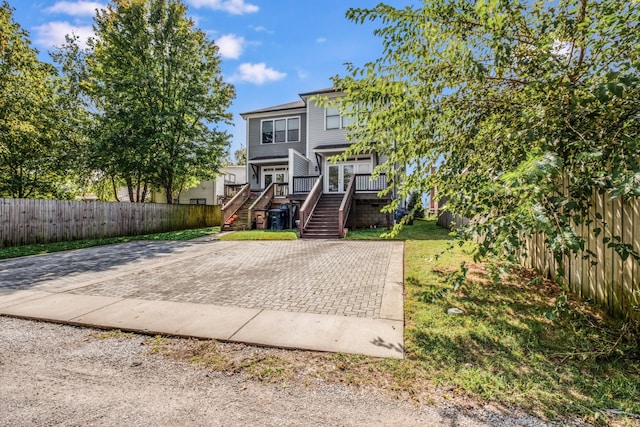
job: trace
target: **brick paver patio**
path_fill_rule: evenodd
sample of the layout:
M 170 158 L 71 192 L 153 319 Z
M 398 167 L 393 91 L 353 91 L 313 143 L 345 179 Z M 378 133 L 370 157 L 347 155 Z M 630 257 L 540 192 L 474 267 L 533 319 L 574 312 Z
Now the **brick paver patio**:
M 267 241 L 135 242 L 40 256 L 0 261 L 0 289 L 29 289 L 87 295 L 197 303 L 294 312 L 373 318 L 379 318 L 382 296 L 393 246 L 403 244 L 395 242 L 297 240 L 293 241 Z

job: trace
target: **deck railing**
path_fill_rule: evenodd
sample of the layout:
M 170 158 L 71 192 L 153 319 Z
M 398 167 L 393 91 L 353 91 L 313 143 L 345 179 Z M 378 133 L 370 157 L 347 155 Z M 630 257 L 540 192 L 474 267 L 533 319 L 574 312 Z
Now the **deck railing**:
M 387 187 L 388 183 L 386 175 L 384 174 L 379 175 L 377 178 L 372 178 L 372 174 L 355 174 L 355 192 L 378 192 L 383 190 Z
M 319 176 L 310 191 L 307 197 L 300 210 L 299 218 L 300 218 L 299 228 L 300 232 L 300 237 L 304 237 L 304 231 L 313 212 L 322 194 L 322 176 Z
M 344 237 L 344 231 L 350 210 L 351 209 L 352 199 L 355 189 L 356 175 L 350 180 L 344 195 L 339 209 L 338 222 L 338 231 L 339 237 Z
M 225 199 L 229 199 L 235 196 L 242 188 L 242 187 L 247 184 L 243 184 L 227 183 L 225 181 L 224 190 L 224 195 Z
M 220 225 L 223 226 L 226 221 L 230 219 L 233 214 L 235 214 L 250 196 L 250 184 L 244 184 L 231 199 L 228 203 L 224 204 L 222 208 L 223 212 L 223 224 Z
M 274 191 L 276 183 L 272 182 L 260 195 L 248 209 L 248 214 L 249 224 L 251 224 L 253 219 L 253 212 L 256 210 L 266 210 L 270 206 L 271 202 L 274 197 Z
M 276 182 L 274 186 L 274 197 L 287 197 L 289 193 L 289 185 L 288 183 L 284 183 Z
M 297 194 L 300 193 L 309 193 L 318 179 L 318 176 L 298 176 L 293 178 L 293 193 Z

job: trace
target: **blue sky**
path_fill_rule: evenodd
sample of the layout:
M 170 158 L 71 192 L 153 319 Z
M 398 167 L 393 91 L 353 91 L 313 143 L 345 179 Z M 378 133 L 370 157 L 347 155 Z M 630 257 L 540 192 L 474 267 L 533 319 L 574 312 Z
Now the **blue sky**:
M 222 58 L 222 70 L 225 80 L 235 85 L 236 95 L 230 110 L 233 114 L 235 126 L 227 128 L 232 135 L 231 153 L 245 144 L 245 123 L 239 113 L 298 100 L 298 94 L 331 86 L 330 76 L 346 74 L 344 62 L 361 65 L 378 57 L 382 50 L 380 39 L 371 34 L 378 23 L 355 24 L 345 18 L 345 13 L 350 7 L 369 8 L 375 6 L 380 0 L 183 0 L 198 28 L 204 30 L 219 47 Z M 64 41 L 65 34 L 72 32 L 86 39 L 92 32 L 92 20 L 96 8 L 103 8 L 107 1 L 47 0 L 41 1 L 9 0 L 10 5 L 15 8 L 14 19 L 29 32 L 33 46 L 40 50 L 40 60 L 50 61 L 47 52 Z M 386 4 L 402 7 L 413 2 L 409 0 L 387 0 Z

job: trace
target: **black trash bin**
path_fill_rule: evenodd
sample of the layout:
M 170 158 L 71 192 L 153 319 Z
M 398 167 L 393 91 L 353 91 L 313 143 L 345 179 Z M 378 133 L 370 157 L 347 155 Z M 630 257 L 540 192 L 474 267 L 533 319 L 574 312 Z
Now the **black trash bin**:
M 278 209 L 270 209 L 268 212 L 268 225 L 269 229 L 274 230 L 281 230 L 285 229 L 288 225 L 288 209 L 284 208 L 280 208 Z

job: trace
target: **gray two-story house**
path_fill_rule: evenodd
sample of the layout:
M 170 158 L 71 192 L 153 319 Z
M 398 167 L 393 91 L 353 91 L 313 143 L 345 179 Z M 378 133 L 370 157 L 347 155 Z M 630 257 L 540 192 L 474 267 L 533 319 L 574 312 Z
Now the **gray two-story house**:
M 332 88 L 300 94 L 300 100 L 293 102 L 252 111 L 240 114 L 246 120 L 247 182 L 224 207 L 224 219 L 228 227 L 283 228 L 299 227 L 302 238 L 340 238 L 346 229 L 368 227 L 389 227 L 391 216 L 381 213 L 381 208 L 389 202 L 389 197 L 379 197 L 378 192 L 387 186 L 386 176 L 382 175 L 372 180 L 372 171 L 380 160 L 376 153 L 363 154 L 335 161 L 334 156 L 343 154 L 349 145 L 346 138 L 347 117 L 342 117 L 336 107 L 325 107 L 316 102 L 314 97 L 318 95 L 329 98 L 341 97 L 341 93 Z

